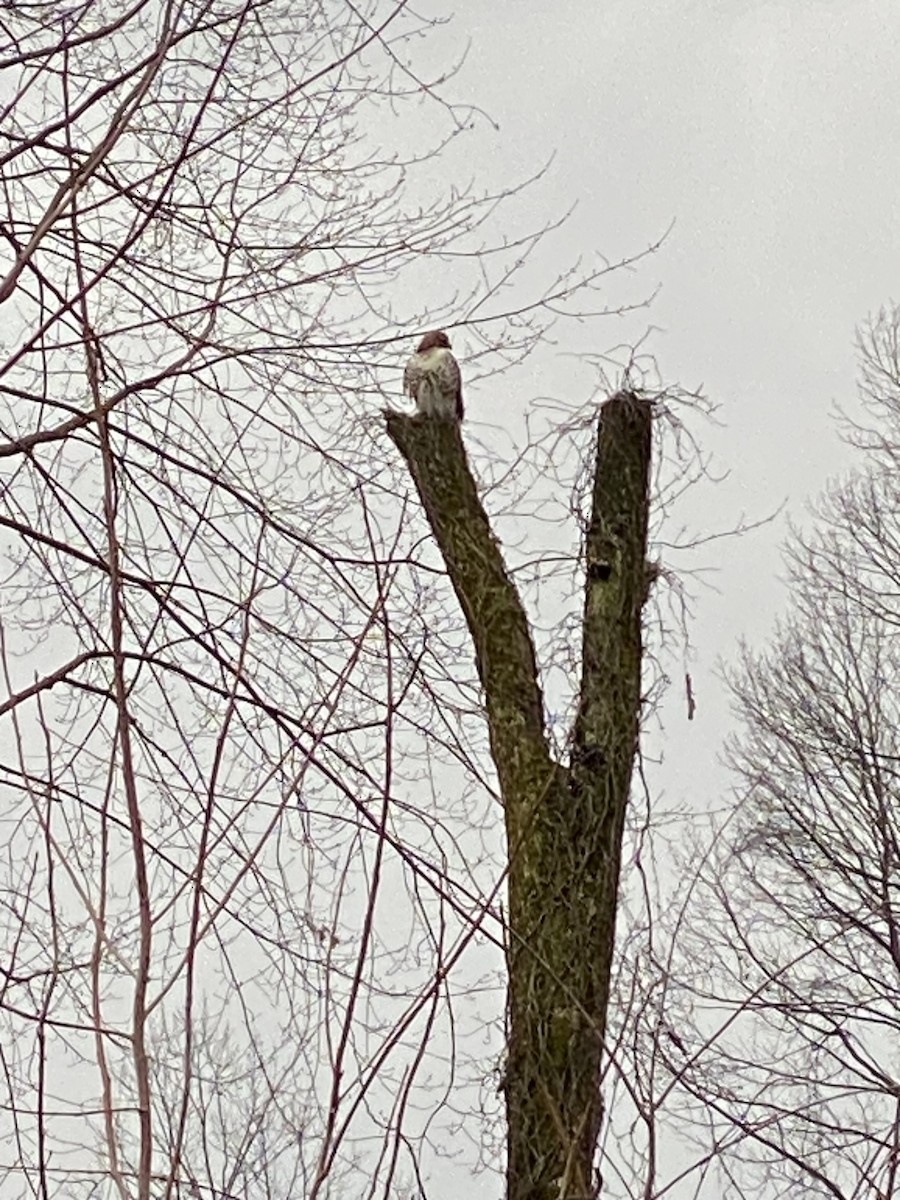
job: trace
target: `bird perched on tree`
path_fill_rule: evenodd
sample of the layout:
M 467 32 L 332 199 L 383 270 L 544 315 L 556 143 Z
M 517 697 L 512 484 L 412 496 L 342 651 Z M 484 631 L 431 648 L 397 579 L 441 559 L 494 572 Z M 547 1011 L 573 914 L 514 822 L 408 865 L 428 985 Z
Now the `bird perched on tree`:
M 460 421 L 463 417 L 463 408 L 460 367 L 450 348 L 450 341 L 445 331 L 427 332 L 422 338 L 415 352 L 408 361 L 404 374 L 404 391 L 415 400 L 419 414 Z

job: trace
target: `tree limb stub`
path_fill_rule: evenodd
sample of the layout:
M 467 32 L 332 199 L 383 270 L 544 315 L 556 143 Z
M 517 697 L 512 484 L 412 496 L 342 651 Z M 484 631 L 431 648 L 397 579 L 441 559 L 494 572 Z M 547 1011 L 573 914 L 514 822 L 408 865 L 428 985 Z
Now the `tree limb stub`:
M 555 761 L 549 750 L 533 643 L 525 614 L 481 504 L 456 423 L 387 413 L 387 430 L 407 462 L 471 632 L 484 696 L 492 751 L 504 802 L 509 858 L 508 1001 L 509 1021 L 505 1085 L 508 1132 L 507 1197 L 517 1200 L 591 1200 L 600 1188 L 592 1165 L 603 1112 L 599 1083 L 610 983 L 623 829 L 639 726 L 642 643 L 641 610 L 645 595 L 652 401 L 621 392 L 601 406 L 597 429 L 592 510 L 586 538 L 582 670 L 569 767 Z

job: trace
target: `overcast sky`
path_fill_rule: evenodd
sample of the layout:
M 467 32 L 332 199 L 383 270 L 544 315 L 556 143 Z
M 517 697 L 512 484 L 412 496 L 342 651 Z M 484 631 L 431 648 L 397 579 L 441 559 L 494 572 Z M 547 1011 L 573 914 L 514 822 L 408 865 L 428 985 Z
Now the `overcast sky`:
M 484 120 L 433 164 L 433 184 L 507 187 L 549 161 L 547 172 L 514 209 L 515 232 L 576 207 L 567 227 L 534 264 L 535 271 L 599 252 L 612 259 L 638 254 L 671 229 L 660 251 L 644 260 L 633 277 L 611 280 L 608 301 L 612 307 L 660 289 L 652 308 L 619 322 L 570 328 L 559 351 L 601 352 L 654 326 L 649 346 L 666 381 L 702 388 L 719 409 L 720 426 L 695 421 L 693 429 L 728 480 L 693 492 L 682 513 L 698 537 L 764 517 L 786 502 L 786 514 L 802 519 L 804 504 L 849 463 L 831 415 L 837 402 L 853 408 L 855 385 L 854 329 L 871 311 L 899 295 L 897 229 L 900 224 L 900 11 L 895 0 L 555 0 L 456 0 L 452 20 L 403 48 L 423 73 L 466 55 L 445 94 L 481 106 L 497 124 Z M 686 579 L 697 600 L 690 630 L 698 716 L 689 724 L 676 661 L 668 664 L 676 680 L 665 708 L 665 766 L 651 774 L 653 796 L 702 808 L 716 804 L 728 779 L 715 765 L 728 722 L 726 695 L 713 670 L 719 657 L 733 661 L 742 636 L 761 647 L 786 596 L 778 582 L 784 517 L 761 530 L 665 563 L 676 570 L 714 568 L 713 575 Z M 467 386 L 465 433 L 478 468 L 478 445 L 507 423 L 514 428 L 530 400 L 552 390 L 578 405 L 591 393 L 594 370 L 560 354 L 529 369 Z M 470 1179 L 475 1150 L 455 1127 L 455 1096 L 441 1116 L 452 1156 L 444 1181 L 431 1179 L 437 1195 L 497 1196 L 496 1175 Z M 499 992 L 475 989 L 459 1002 L 465 1028 L 478 1027 L 469 1003 L 501 1013 Z M 378 109 L 380 147 L 407 136 L 386 105 Z M 485 1073 L 496 1063 L 497 1023 L 482 1035 Z M 462 360 L 478 343 L 465 330 L 453 340 Z M 428 17 L 445 14 L 447 0 L 419 0 Z M 400 348 L 385 380 L 400 393 Z M 483 968 L 477 946 L 464 966 L 474 979 Z M 423 103 L 423 121 L 441 117 L 439 105 Z M 496 1109 L 496 1083 L 488 1076 L 482 1087 Z
M 900 192 L 900 22 L 895 4 L 877 0 L 658 0 L 636 5 L 633 0 L 565 0 L 552 6 L 538 0 L 491 6 L 480 0 L 458 0 L 451 25 L 431 39 L 430 49 L 470 48 L 454 92 L 483 106 L 498 123 L 497 133 L 482 129 L 466 152 L 476 179 L 505 183 L 556 155 L 529 202 L 535 216 L 558 213 L 577 202 L 564 242 L 574 252 L 598 250 L 611 257 L 632 254 L 653 242 L 674 222 L 663 248 L 643 265 L 636 280 L 645 292 L 662 287 L 649 313 L 628 329 L 655 325 L 651 346 L 667 380 L 702 386 L 718 407 L 723 428 L 696 427 L 720 468 L 732 472 L 726 484 L 698 492 L 690 515 L 700 533 L 770 512 L 786 499 L 788 514 L 802 518 L 804 504 L 849 463 L 831 416 L 836 401 L 852 407 L 855 394 L 854 328 L 874 309 L 898 296 Z M 760 645 L 785 597 L 779 582 L 784 520 L 758 533 L 708 549 L 693 565 L 716 566 L 715 591 L 701 589 L 693 631 L 698 718 L 688 727 L 681 701 L 668 721 L 673 742 L 691 751 L 667 780 L 667 789 L 686 790 L 715 758 L 723 729 L 724 696 L 709 671 L 719 655 L 732 656 L 741 635 Z M 479 396 L 473 391 L 467 415 L 479 420 Z M 622 329 L 609 325 L 609 346 L 622 337 Z
M 573 254 L 599 251 L 612 258 L 633 254 L 653 243 L 674 223 L 663 247 L 611 301 L 661 289 L 649 313 L 609 329 L 604 348 L 655 325 L 650 346 L 667 381 L 702 387 L 719 409 L 720 428 L 697 422 L 695 429 L 728 481 L 698 490 L 684 512 L 699 535 L 765 516 L 785 502 L 785 515 L 765 529 L 671 562 L 674 567 L 715 567 L 710 589 L 688 581 L 698 597 L 691 632 L 698 711 L 692 724 L 677 682 L 664 708 L 664 766 L 651 774 L 656 800 L 703 809 L 718 806 L 730 781 L 716 763 L 729 722 L 727 696 L 714 671 L 718 658 L 734 661 L 742 637 L 761 648 L 785 599 L 780 550 L 788 517 L 803 520 L 806 503 L 853 461 L 839 440 L 833 415 L 836 403 L 853 410 L 856 390 L 855 329 L 874 310 L 900 295 L 900 9 L 884 0 L 648 0 L 560 0 L 516 0 L 515 5 L 456 0 L 453 22 L 428 40 L 437 58 L 469 45 L 453 94 L 483 106 L 500 128 L 478 130 L 464 153 L 475 180 L 505 186 L 555 155 L 548 174 L 529 195 L 530 215 L 539 220 L 578 205 L 562 243 Z M 467 393 L 467 431 L 504 418 L 488 385 Z M 590 386 L 560 358 L 558 385 Z M 534 387 L 554 387 L 543 376 Z

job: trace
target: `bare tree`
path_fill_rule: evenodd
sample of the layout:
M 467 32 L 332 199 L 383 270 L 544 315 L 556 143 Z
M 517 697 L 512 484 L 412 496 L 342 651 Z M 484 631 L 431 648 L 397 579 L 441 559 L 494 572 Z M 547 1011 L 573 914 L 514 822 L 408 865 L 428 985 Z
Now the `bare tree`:
M 900 493 L 896 468 L 900 446 L 900 310 L 882 312 L 861 335 L 862 396 L 873 420 L 847 427 L 863 459 L 854 475 L 830 490 L 817 507 L 811 532 L 794 532 L 789 552 L 791 608 L 765 653 L 746 653 L 731 682 L 741 728 L 729 756 L 740 783 L 738 807 L 723 826 L 693 899 L 692 939 L 682 943 L 680 989 L 683 1045 L 669 1054 L 670 1067 L 694 1099 L 696 1116 L 723 1149 L 728 1194 L 879 1199 L 897 1194 L 900 1165 L 900 690 Z
M 5 6 L 0 14 L 2 237 L 0 364 L 0 528 L 3 532 L 2 974 L 0 984 L 4 1196 L 320 1196 L 339 1185 L 369 1196 L 421 1190 L 436 1149 L 484 1138 L 481 1114 L 458 1110 L 454 1088 L 491 1086 L 496 1024 L 453 996 L 463 961 L 467 997 L 496 989 L 502 930 L 495 785 L 485 760 L 480 700 L 460 620 L 375 414 L 395 340 L 426 324 L 467 322 L 503 348 L 483 369 L 526 353 L 562 310 L 604 308 L 588 295 L 613 267 L 565 273 L 505 311 L 503 298 L 540 233 L 488 240 L 501 196 L 431 185 L 433 157 L 473 119 L 410 66 L 409 46 L 440 32 L 403 3 L 280 0 L 78 0 Z M 371 130 L 424 99 L 439 133 L 424 151 L 386 153 Z M 432 309 L 408 302 L 424 272 L 439 267 L 445 292 Z
M 568 763 L 555 757 L 549 744 L 533 640 L 519 595 L 510 579 L 476 490 L 456 423 L 390 414 L 387 428 L 409 464 L 473 638 L 506 822 L 509 882 L 507 949 L 509 996 L 504 1090 L 507 1116 L 507 1194 L 511 1200 L 596 1196 L 600 1185 L 594 1163 L 603 1112 L 600 1083 L 618 899 L 621 848 L 640 720 L 642 660 L 642 609 L 649 589 L 647 553 L 652 402 L 626 391 L 606 401 L 598 418 L 590 520 L 586 529 L 581 669 Z

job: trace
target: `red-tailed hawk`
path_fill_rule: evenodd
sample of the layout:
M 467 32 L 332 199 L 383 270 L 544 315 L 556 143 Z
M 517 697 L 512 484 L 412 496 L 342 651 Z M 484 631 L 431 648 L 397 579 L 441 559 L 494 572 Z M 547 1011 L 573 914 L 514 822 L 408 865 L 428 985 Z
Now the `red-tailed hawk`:
M 415 400 L 419 412 L 424 415 L 461 421 L 463 417 L 463 408 L 460 367 L 451 350 L 449 338 L 444 331 L 433 331 L 425 334 L 416 350 L 407 363 L 404 374 L 404 391 Z

